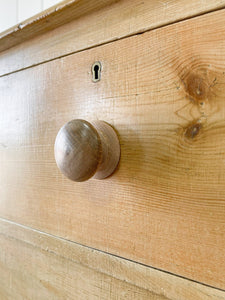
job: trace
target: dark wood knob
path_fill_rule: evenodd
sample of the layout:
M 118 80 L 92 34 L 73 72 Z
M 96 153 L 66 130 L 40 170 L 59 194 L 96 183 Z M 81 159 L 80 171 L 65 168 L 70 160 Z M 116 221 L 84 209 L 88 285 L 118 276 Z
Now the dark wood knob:
M 65 176 L 74 181 L 81 182 L 93 177 L 97 179 L 104 179 L 113 173 L 117 166 L 120 158 L 120 144 L 117 135 L 112 127 L 108 124 L 102 121 L 97 121 L 90 123 L 84 120 L 78 119 L 69 122 L 60 129 L 56 137 L 54 150 L 55 154 L 55 159 L 58 167 Z

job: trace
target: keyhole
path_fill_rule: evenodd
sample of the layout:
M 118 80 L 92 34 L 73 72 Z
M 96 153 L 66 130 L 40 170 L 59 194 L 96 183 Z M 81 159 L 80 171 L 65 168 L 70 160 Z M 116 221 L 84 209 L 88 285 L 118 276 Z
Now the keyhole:
M 97 65 L 95 65 L 94 70 L 94 74 L 95 80 L 98 80 L 99 76 L 99 66 Z
M 95 82 L 100 81 L 101 77 L 101 66 L 100 62 L 95 62 L 92 67 L 92 73 L 93 79 L 92 77 L 93 82 Z

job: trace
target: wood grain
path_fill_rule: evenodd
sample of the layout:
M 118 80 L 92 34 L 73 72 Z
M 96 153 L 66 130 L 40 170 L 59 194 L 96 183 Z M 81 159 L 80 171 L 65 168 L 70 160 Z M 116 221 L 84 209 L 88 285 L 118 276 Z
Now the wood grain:
M 107 5 L 110 5 L 117 0 L 100 0 L 96 1 L 86 0 L 65 0 L 53 6 L 48 9 L 41 12 L 24 21 L 1 33 L 0 34 L 0 51 L 5 50 L 13 46 L 17 45 L 38 35 L 52 30 L 75 19 L 79 18 L 86 14 L 96 11 Z
M 2 219 L 0 221 L 0 244 L 1 248 L 0 257 L 0 293 L 1 299 L 85 299 L 139 299 L 164 300 L 169 299 L 178 300 L 185 300 L 189 299 L 196 300 L 220 300 L 225 299 L 225 292 L 212 288 L 178 277 L 129 261 L 55 237 L 19 225 Z
M 135 0 L 119 0 L 115 1 L 105 0 L 98 1 L 86 0 L 70 0 L 63 3 L 23 23 L 9 32 L 3 33 L 0 39 L 0 48 L 3 52 L 0 53 L 0 75 L 2 75 L 50 60 L 92 47 L 116 40 L 175 22 L 225 7 L 225 0 L 169 0 L 153 0 L 149 1 Z M 15 46 L 9 50 L 8 48 L 13 45 Z
M 225 290 L 225 185 L 225 107 L 224 103 L 225 69 L 225 10 L 176 24 L 60 59 L 0 78 L 1 95 L 0 111 L 4 112 L 0 119 L 0 215 L 4 218 L 71 240 L 211 285 Z M 58 170 L 54 161 L 54 141 L 59 128 L 73 118 L 92 120 L 105 120 L 117 130 L 121 144 L 121 162 L 118 170 L 112 177 L 103 181 L 91 180 L 84 183 L 73 183 L 63 177 Z M 92 82 L 91 65 L 98 60 L 102 62 L 102 79 L 96 83 Z

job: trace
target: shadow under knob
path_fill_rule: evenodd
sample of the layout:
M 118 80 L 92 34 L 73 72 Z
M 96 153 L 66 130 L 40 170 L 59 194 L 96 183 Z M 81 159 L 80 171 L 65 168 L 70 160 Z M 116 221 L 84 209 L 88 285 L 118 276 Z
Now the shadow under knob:
M 97 179 L 103 179 L 111 175 L 117 167 L 120 157 L 120 144 L 116 133 L 112 127 L 103 121 L 97 121 L 90 123 L 84 120 L 76 119 L 65 124 L 59 131 L 56 138 L 54 150 L 55 154 L 55 159 L 58 167 L 65 176 L 74 181 L 81 182 L 93 177 Z

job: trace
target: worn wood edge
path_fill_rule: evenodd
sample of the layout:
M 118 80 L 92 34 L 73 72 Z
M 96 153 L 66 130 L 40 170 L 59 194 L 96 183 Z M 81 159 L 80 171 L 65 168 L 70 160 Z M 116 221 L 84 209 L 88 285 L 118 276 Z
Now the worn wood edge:
M 65 0 L 53 6 L 48 9 L 43 11 L 28 19 L 0 33 L 0 51 L 5 50 L 45 32 L 52 30 L 60 26 L 84 15 L 91 12 L 99 9 L 106 5 L 108 5 L 118 0 L 100 0 L 96 1 L 88 0 Z
M 68 55 L 97 46 L 151 30 L 205 14 L 220 10 L 225 8 L 225 0 L 205 1 L 198 0 L 194 1 L 178 1 L 174 0 L 170 2 L 158 1 L 148 1 L 144 2 L 139 0 L 127 3 L 127 0 L 103 0 L 95 2 L 90 0 L 67 0 L 16 26 L 4 32 L 0 36 L 0 77 L 18 71 Z M 103 23 L 99 22 L 101 18 L 105 19 Z M 91 28 L 91 31 L 87 33 L 87 28 Z
M 42 232 L 2 218 L 0 218 L 0 235 L 10 239 L 15 239 L 25 244 L 60 257 L 86 267 L 100 273 L 102 273 L 119 280 L 146 290 L 154 294 L 170 299 L 219 299 L 225 299 L 225 292 L 216 288 L 207 286 L 203 284 L 199 283 L 159 270 L 131 261 L 94 249 Z

